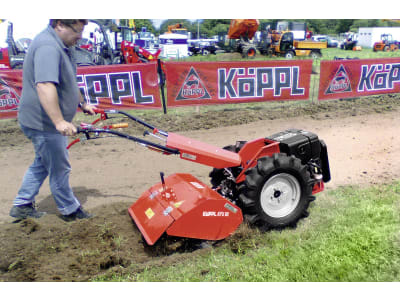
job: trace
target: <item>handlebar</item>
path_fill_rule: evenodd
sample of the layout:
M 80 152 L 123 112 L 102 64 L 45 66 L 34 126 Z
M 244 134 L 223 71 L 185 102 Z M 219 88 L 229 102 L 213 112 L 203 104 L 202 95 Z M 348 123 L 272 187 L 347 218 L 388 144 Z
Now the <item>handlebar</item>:
M 108 114 L 121 114 L 138 123 L 148 128 L 152 129 L 152 135 L 161 139 L 165 140 L 155 134 L 159 134 L 168 137 L 168 133 L 158 129 L 151 125 L 125 112 L 116 110 L 107 110 L 96 108 L 95 107 L 94 111 L 101 114 L 101 117 L 90 124 L 81 123 L 81 126 L 77 127 L 77 133 L 85 134 L 85 138 L 78 138 L 71 142 L 67 147 L 68 149 L 73 145 L 83 140 L 86 140 L 100 138 L 99 134 L 103 133 L 128 139 L 138 143 L 143 146 L 156 151 L 161 152 L 164 154 L 179 154 L 179 150 L 155 143 L 150 142 L 150 141 L 129 135 L 119 131 L 115 131 L 110 129 L 124 128 L 128 127 L 128 123 L 120 123 L 109 125 L 104 126 L 99 128 L 92 126 L 101 120 L 105 120 L 109 119 Z

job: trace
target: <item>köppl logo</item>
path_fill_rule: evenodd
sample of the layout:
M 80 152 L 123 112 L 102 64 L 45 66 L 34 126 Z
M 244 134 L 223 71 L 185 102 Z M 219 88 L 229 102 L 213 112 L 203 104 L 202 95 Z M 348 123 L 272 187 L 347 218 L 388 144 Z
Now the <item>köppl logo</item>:
M 14 111 L 18 110 L 18 108 L 20 100 L 18 95 L 14 90 L 14 89 L 9 86 L 1 77 L 0 79 L 0 111 L 3 112 Z
M 219 99 L 234 98 L 264 98 L 266 92 L 272 93 L 274 97 L 281 97 L 283 90 L 288 90 L 291 96 L 303 96 L 305 93 L 305 88 L 300 87 L 300 67 L 296 66 L 292 66 L 290 67 L 271 67 L 229 68 L 230 69 L 222 68 L 218 69 L 218 95 Z
M 361 74 L 359 83 L 357 88 L 358 92 L 373 91 L 392 90 L 399 86 L 400 80 L 400 63 L 389 64 L 361 65 Z
M 192 66 L 182 86 L 176 99 L 177 100 L 186 100 L 207 99 L 211 99 L 210 95 L 205 87 L 205 86 L 197 73 L 193 67 Z
M 329 85 L 327 90 L 326 90 L 325 94 L 332 94 L 339 93 L 350 92 L 352 91 L 351 87 L 351 83 L 348 75 L 343 65 L 340 65 Z

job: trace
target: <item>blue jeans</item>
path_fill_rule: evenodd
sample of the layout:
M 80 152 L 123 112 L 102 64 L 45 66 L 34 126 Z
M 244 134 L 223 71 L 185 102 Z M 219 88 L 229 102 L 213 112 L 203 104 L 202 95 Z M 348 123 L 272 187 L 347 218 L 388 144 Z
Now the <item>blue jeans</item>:
M 34 199 L 47 176 L 49 176 L 49 180 L 50 188 L 58 209 L 62 215 L 67 215 L 75 212 L 80 205 L 80 203 L 74 195 L 69 183 L 69 176 L 71 168 L 69 161 L 68 149 L 66 150 L 68 138 L 58 133 L 47 132 L 35 130 L 21 125 L 21 128 L 24 133 L 33 143 L 35 154 L 35 160 L 25 173 L 21 187 L 13 203 L 15 205 L 34 204 Z

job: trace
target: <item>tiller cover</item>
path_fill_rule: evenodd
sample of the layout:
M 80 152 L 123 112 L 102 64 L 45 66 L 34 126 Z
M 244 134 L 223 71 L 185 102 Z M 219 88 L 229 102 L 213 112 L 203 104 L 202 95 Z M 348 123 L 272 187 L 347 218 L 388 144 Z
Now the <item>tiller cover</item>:
M 135 222 L 148 244 L 153 245 L 161 236 L 165 232 L 171 236 L 210 240 L 220 240 L 225 238 L 232 234 L 243 221 L 242 211 L 239 208 L 190 174 L 176 173 L 165 178 L 165 183 L 161 182 L 153 186 L 142 194 L 140 198 L 128 209 L 129 213 Z

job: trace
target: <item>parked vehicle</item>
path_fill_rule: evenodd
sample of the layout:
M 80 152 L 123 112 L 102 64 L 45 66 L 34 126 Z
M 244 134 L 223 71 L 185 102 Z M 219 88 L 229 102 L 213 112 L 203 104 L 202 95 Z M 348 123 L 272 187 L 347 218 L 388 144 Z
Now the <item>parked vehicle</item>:
M 151 32 L 147 31 L 147 27 L 143 27 L 142 26 L 141 31 L 137 32 L 134 38 L 134 43 L 139 46 L 151 52 L 159 48 L 158 42 L 155 37 Z
M 161 51 L 160 56 L 164 58 L 171 58 L 175 59 L 182 58 L 189 56 L 188 36 L 185 34 L 170 33 L 166 33 L 159 36 L 159 43 L 160 43 L 159 47 Z
M 262 41 L 258 44 L 258 50 L 263 54 L 282 56 L 289 58 L 293 58 L 296 56 L 310 56 L 314 59 L 320 58 L 322 56 L 321 49 L 327 48 L 327 42 L 323 41 L 315 42 L 317 41 L 304 40 L 300 41 L 294 39 L 294 34 L 290 31 L 279 33 L 272 33 L 271 44 L 266 43 Z
M 374 52 L 379 51 L 396 51 L 400 48 L 399 47 L 400 42 L 393 40 L 393 38 L 391 34 L 382 34 L 381 36 L 381 40 L 373 44 L 373 50 Z
M 222 49 L 228 52 L 237 52 L 241 53 L 243 58 L 254 58 L 257 52 L 256 45 L 252 40 L 259 26 L 259 21 L 256 19 L 232 19 L 230 25 L 228 34 L 224 33 L 218 33 L 218 46 Z
M 337 48 L 339 45 L 339 41 L 330 37 L 326 35 L 316 35 L 318 36 L 313 36 L 312 39 L 314 41 L 322 41 L 320 42 L 326 41 L 327 43 L 327 47 L 330 48 Z
M 345 37 L 343 41 L 341 42 L 340 47 L 341 49 L 346 50 L 356 50 L 357 48 L 358 38 L 357 34 L 356 34 L 352 32 L 347 32 L 346 34 L 345 32 Z
M 216 54 L 216 51 L 220 49 L 219 48 L 217 44 L 217 40 L 213 39 L 198 39 L 194 40 L 188 40 L 189 46 L 188 51 L 189 49 L 189 55 L 195 55 L 202 54 L 200 55 Z
M 13 36 L 13 23 L 8 21 L 7 34 L 6 43 L 6 47 L 0 47 L 0 69 L 22 69 L 27 47 L 28 47 L 28 41 L 26 41 L 26 46 L 20 43 L 16 43 Z

